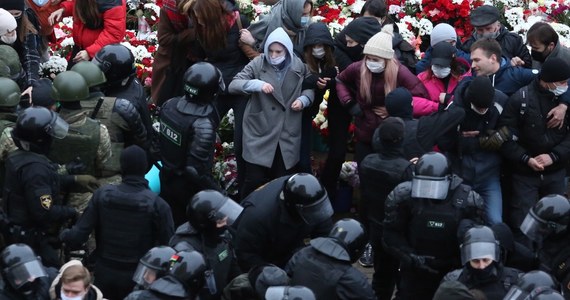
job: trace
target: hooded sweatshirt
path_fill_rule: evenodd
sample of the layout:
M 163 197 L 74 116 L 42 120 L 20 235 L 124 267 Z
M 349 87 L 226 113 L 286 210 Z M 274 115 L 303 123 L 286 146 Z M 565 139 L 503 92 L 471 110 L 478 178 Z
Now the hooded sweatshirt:
M 77 265 L 82 266 L 82 263 L 78 260 L 71 260 L 65 264 L 60 268 L 59 273 L 51 285 L 49 292 L 50 299 L 57 300 L 61 299 L 60 296 L 61 285 L 60 280 L 63 273 L 68 267 Z M 107 300 L 104 298 L 102 292 L 94 285 L 92 283 L 85 297 L 86 300 Z

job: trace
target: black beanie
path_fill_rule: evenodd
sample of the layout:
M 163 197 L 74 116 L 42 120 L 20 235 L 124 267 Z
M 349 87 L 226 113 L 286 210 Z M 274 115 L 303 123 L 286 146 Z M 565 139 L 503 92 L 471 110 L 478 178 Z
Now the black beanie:
M 376 18 L 372 17 L 359 17 L 350 22 L 343 30 L 345 35 L 347 35 L 363 47 L 366 43 L 372 36 L 381 31 L 382 27 Z
M 396 147 L 401 146 L 404 138 L 405 125 L 402 119 L 397 117 L 388 117 L 381 123 L 375 131 L 373 137 L 373 143 L 375 147 L 381 146 L 384 147 Z
M 556 57 L 548 58 L 542 66 L 541 71 L 539 75 L 539 79 L 543 81 L 548 83 L 564 81 L 570 79 L 570 66 L 564 59 Z
M 465 94 L 465 98 L 466 102 L 472 104 L 478 108 L 488 108 L 493 104 L 495 94 L 495 90 L 490 80 L 487 76 L 477 76 L 470 82 Z
M 0 0 L 0 8 L 2 8 L 8 11 L 11 10 L 15 10 L 22 11 L 23 13 L 25 5 L 24 4 L 24 0 Z
M 122 150 L 120 160 L 122 175 L 134 175 L 143 176 L 146 174 L 148 165 L 147 164 L 147 159 L 146 152 L 140 147 L 136 145 L 132 145 Z
M 413 116 L 412 98 L 412 94 L 406 89 L 401 87 L 395 89 L 388 94 L 385 99 L 385 106 L 389 116 L 395 117 L 399 117 L 403 119 L 411 119 Z
M 42 78 L 33 83 L 32 98 L 32 102 L 34 106 L 40 106 L 48 108 L 56 103 L 55 99 L 52 96 L 52 85 L 53 85 L 52 81 L 46 78 Z

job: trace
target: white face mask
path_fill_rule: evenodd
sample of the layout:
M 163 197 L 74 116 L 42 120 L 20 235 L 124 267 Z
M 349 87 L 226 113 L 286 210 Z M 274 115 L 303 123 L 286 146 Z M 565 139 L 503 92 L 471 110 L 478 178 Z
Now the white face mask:
M 324 57 L 325 55 L 325 51 L 324 47 L 314 47 L 312 50 L 312 54 L 315 58 L 320 59 Z
M 273 65 L 278 65 L 282 63 L 285 59 L 285 55 L 282 56 L 281 56 L 274 58 L 270 57 L 270 63 Z
M 49 2 L 49 0 L 33 0 L 34 1 L 32 2 L 38 6 L 42 7 L 43 6 Z
M 471 105 L 471 109 L 475 112 L 480 115 L 485 115 L 487 113 L 488 109 L 489 108 L 483 109 L 485 110 L 481 112 L 477 107 L 472 104 Z
M 385 67 L 385 62 L 382 60 L 381 60 L 377 62 L 369 60 L 366 60 L 366 65 L 369 70 L 373 73 L 380 73 L 384 71 Z
M 431 68 L 433 73 L 436 77 L 441 79 L 444 78 L 445 78 L 450 75 L 451 71 L 451 68 L 449 67 L 442 67 L 434 65 L 432 65 Z
M 10 45 L 14 43 L 15 42 L 17 38 L 17 34 L 15 33 L 10 36 L 9 36 L 6 34 L 1 36 L 0 39 L 3 42 Z
M 554 85 L 557 86 L 553 89 L 549 89 L 549 91 L 553 93 L 555 96 L 559 96 L 563 94 L 568 90 L 568 86 L 558 86 Z
M 66 295 L 62 292 L 64 291 L 60 291 L 60 296 L 61 300 L 82 300 L 84 295 L 82 295 L 74 297 L 70 297 L 64 296 Z

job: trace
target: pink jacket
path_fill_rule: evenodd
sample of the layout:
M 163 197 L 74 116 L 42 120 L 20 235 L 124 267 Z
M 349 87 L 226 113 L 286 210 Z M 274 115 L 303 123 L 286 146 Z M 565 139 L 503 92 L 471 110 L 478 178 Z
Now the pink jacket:
M 443 92 L 451 95 L 460 81 L 467 76 L 471 76 L 470 66 L 469 66 L 468 62 L 463 59 L 457 59 L 458 63 L 466 64 L 468 71 L 458 77 L 452 76 L 451 77 L 446 91 L 444 84 L 441 79 L 431 75 L 431 71 L 427 70 L 417 75 L 417 76 L 426 88 L 429 94 L 429 98 L 415 97 L 413 99 L 413 117 L 417 118 L 428 115 L 438 110 L 439 102 L 439 95 Z

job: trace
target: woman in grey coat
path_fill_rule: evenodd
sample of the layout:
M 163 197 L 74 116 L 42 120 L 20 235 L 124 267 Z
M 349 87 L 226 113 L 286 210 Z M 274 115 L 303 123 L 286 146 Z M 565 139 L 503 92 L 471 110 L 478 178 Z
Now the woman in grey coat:
M 243 157 L 246 162 L 245 182 L 241 192 L 243 198 L 258 187 L 275 178 L 294 173 L 295 168 L 299 161 L 301 134 L 301 123 L 302 109 L 310 106 L 314 97 L 313 89 L 302 90 L 302 81 L 311 74 L 302 61 L 293 54 L 293 45 L 287 34 L 280 26 L 268 36 L 264 48 L 264 53 L 254 59 L 240 72 L 235 76 L 229 87 L 229 93 L 252 94 L 244 112 L 243 131 Z

